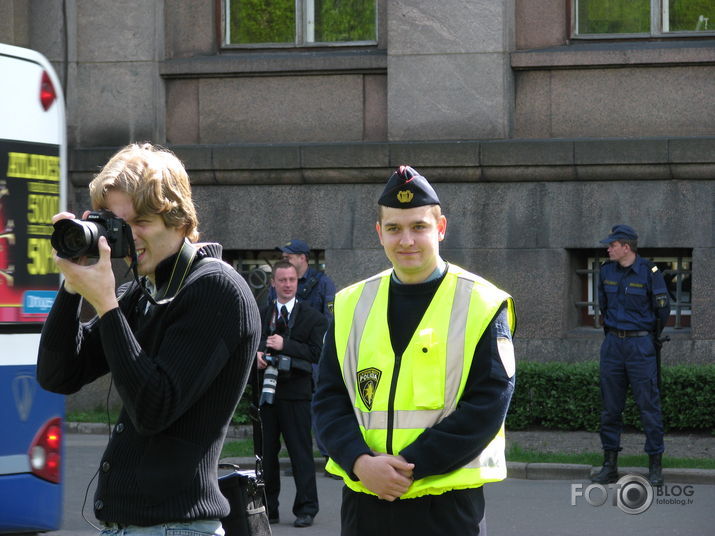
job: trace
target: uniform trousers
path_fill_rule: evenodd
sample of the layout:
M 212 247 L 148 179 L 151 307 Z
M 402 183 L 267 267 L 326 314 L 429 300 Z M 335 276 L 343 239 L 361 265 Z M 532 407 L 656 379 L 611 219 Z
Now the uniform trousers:
M 601 347 L 600 360 L 600 383 L 603 407 L 601 418 L 601 428 L 600 433 L 603 450 L 620 451 L 620 439 L 623 426 L 622 414 L 624 410 L 629 383 L 636 403 L 639 409 L 646 438 L 644 450 L 648 454 L 659 454 L 664 451 L 662 418 L 657 377 L 657 366 L 654 342 L 651 336 L 619 338 L 615 333 L 608 333 Z
M 264 442 L 263 446 L 264 454 L 263 463 L 267 504 L 269 517 L 273 518 L 278 517 L 280 482 L 279 452 L 281 448 L 280 436 L 282 436 L 289 454 L 296 490 L 292 511 L 295 516 L 306 515 L 316 516 L 319 508 L 312 444 L 310 400 L 292 400 L 276 399 L 273 404 L 261 406 L 261 416 Z
M 484 520 L 484 496 L 482 487 L 450 491 L 439 495 L 427 495 L 415 498 L 388 502 L 370 494 L 356 492 L 345 486 L 343 492 L 341 515 L 341 536 L 362 536 L 369 535 L 392 536 L 441 536 L 450 535 L 469 536 L 486 536 L 486 526 Z

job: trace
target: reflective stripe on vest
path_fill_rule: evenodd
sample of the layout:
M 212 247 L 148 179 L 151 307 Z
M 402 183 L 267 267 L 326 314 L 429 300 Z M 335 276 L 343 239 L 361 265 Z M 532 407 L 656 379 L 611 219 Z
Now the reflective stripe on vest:
M 443 280 L 401 359 L 396 358 L 392 351 L 387 324 L 387 300 L 391 271 L 387 271 L 341 291 L 336 298 L 335 307 L 336 348 L 346 386 L 365 440 L 373 451 L 397 453 L 411 443 L 426 429 L 441 421 L 454 411 L 464 389 L 477 343 L 503 303 L 508 302 L 510 325 L 514 326 L 513 304 L 509 296 L 484 280 L 457 267 L 451 265 L 448 273 Z M 404 498 L 443 493 L 447 490 L 481 486 L 484 482 L 505 479 L 504 436 L 503 428 L 479 456 L 460 469 L 444 475 L 436 475 L 415 481 Z M 370 493 L 360 482 L 353 481 L 333 462 L 329 462 L 328 469 L 342 476 L 349 487 L 355 490 Z M 389 407 L 389 395 L 398 361 L 402 364 L 395 382 L 394 407 Z M 358 377 L 362 373 L 366 378 L 364 385 Z

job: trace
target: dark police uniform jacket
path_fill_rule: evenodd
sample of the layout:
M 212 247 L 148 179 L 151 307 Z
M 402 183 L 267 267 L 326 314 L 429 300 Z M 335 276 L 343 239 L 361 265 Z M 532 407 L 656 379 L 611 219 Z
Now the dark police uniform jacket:
M 614 261 L 608 261 L 601 266 L 599 285 L 599 306 L 606 328 L 630 331 L 648 331 L 655 334 L 658 318 L 661 331 L 667 322 L 670 312 L 670 303 L 667 288 L 662 274 L 653 263 L 637 255 L 634 263 L 625 269 Z

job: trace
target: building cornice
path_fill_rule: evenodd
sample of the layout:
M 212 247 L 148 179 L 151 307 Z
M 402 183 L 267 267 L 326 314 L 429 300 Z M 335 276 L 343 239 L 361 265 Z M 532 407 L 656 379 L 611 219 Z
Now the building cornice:
M 182 145 L 170 146 L 185 163 L 194 184 L 336 184 L 382 183 L 394 168 L 403 164 L 413 165 L 435 182 L 525 182 L 640 180 L 715 180 L 715 136 L 682 138 L 535 139 L 411 142 L 252 144 Z M 118 148 L 78 148 L 71 151 L 70 173 L 74 186 L 85 185 Z

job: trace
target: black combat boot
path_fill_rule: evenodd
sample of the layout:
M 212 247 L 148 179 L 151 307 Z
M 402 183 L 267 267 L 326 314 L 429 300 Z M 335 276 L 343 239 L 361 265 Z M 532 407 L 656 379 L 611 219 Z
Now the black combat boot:
M 664 481 L 662 474 L 662 454 L 656 454 L 652 455 L 649 455 L 649 469 L 648 480 L 652 486 L 659 487 L 663 485 Z
M 601 470 L 590 479 L 594 483 L 603 484 L 614 483 L 618 480 L 617 461 L 618 452 L 606 450 L 604 453 L 604 461 Z

